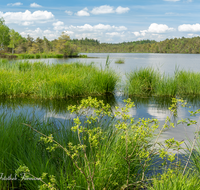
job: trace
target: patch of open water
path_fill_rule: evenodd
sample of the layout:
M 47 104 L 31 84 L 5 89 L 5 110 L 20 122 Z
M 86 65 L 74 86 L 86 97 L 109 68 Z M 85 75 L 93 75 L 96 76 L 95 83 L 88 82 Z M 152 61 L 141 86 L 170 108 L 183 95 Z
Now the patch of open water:
M 149 66 L 159 70 L 161 73 L 165 73 L 171 75 L 174 73 L 177 68 L 180 69 L 196 71 L 200 71 L 200 54 L 163 54 L 125 53 L 108 54 L 106 53 L 88 53 L 88 58 L 60 59 L 35 59 L 29 60 L 30 62 L 41 61 L 51 64 L 76 62 L 89 63 L 94 62 L 94 64 L 100 67 L 104 67 L 106 61 L 107 55 L 109 55 L 110 65 L 115 71 L 121 74 L 123 80 L 125 80 L 125 74 L 137 68 Z M 67 106 L 71 104 L 75 104 L 81 100 L 81 98 L 73 99 L 69 98 L 64 100 L 43 100 L 21 99 L 0 99 L 0 112 L 11 112 L 17 115 L 21 113 L 34 114 L 44 119 L 48 117 L 62 122 L 65 120 L 70 118 L 69 113 L 67 110 Z M 130 114 L 136 119 L 141 118 L 155 118 L 159 120 L 161 125 L 163 125 L 167 116 L 170 114 L 168 108 L 171 103 L 171 98 L 165 97 L 132 97 L 133 102 L 134 101 L 136 106 L 130 110 Z M 195 126 L 186 127 L 182 125 L 179 125 L 174 128 L 166 130 L 162 135 L 160 139 L 162 141 L 166 139 L 174 137 L 176 140 L 188 142 L 188 139 L 193 140 L 194 138 Z M 189 110 L 194 110 L 199 109 L 200 103 L 200 97 L 185 97 L 191 105 L 191 108 L 178 108 L 178 117 L 173 119 L 175 122 L 180 119 L 190 117 Z M 122 107 L 126 104 L 122 101 L 127 98 L 120 93 L 116 93 L 115 96 L 103 97 L 98 97 L 99 99 L 103 99 L 105 103 L 111 104 L 113 108 L 116 106 Z M 124 59 L 124 64 L 117 64 L 114 62 L 118 59 Z

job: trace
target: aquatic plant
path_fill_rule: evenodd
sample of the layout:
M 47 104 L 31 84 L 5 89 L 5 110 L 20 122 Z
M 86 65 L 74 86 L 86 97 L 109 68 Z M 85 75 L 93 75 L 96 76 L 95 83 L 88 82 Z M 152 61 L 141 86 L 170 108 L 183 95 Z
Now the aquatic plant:
M 120 64 L 124 64 L 124 60 L 123 59 L 119 59 L 115 61 L 115 63 Z

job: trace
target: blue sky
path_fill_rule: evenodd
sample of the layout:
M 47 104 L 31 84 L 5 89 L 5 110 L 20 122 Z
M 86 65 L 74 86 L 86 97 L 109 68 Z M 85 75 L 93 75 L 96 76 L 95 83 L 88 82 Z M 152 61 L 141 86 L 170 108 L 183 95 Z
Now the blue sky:
M 34 38 L 46 36 L 50 40 L 58 38 L 64 30 L 72 38 L 70 39 L 76 38 L 80 39 L 85 37 L 99 40 L 101 42 L 114 43 L 140 40 L 145 39 L 149 39 L 159 41 L 169 38 L 192 37 L 200 35 L 200 1 L 198 0 L 119 0 L 100 0 L 73 0 L 69 1 L 61 0 L 44 0 L 40 1 L 24 0 L 18 1 L 9 0 L 5 1 L 0 1 L 0 17 L 4 17 L 7 25 L 15 30 L 25 37 L 29 34 Z

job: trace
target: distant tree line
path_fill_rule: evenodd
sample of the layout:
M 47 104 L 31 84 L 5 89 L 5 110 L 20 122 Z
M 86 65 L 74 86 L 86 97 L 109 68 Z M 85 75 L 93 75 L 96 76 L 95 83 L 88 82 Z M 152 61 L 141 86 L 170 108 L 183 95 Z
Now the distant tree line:
M 100 43 L 99 41 L 91 39 L 87 39 L 87 38 L 79 40 L 71 40 L 71 43 L 77 45 L 79 49 L 80 52 L 85 53 L 83 52 L 90 53 L 185 53 L 196 54 L 200 53 L 200 37 L 186 38 L 182 37 L 182 38 L 167 39 L 163 41 L 159 42 L 157 42 L 154 40 L 145 40 L 129 42 L 117 43 Z
M 71 43 L 70 37 L 65 33 L 63 32 L 59 38 L 54 40 L 50 41 L 45 37 L 42 39 L 38 37 L 35 41 L 29 34 L 27 38 L 23 37 L 17 32 L 13 29 L 9 29 L 9 27 L 5 25 L 5 22 L 3 18 L 0 18 L 0 47 L 1 53 L 10 53 L 14 54 L 14 53 L 18 54 L 29 53 L 27 54 L 48 53 L 52 53 L 62 54 L 66 57 L 77 56 L 78 54 L 78 49 L 76 45 Z

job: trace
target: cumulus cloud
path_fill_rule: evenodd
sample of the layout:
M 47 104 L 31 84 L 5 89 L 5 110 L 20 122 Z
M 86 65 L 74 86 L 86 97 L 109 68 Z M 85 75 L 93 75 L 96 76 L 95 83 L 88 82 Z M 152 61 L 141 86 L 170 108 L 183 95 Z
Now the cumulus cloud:
M 197 23 L 192 25 L 190 24 L 185 24 L 181 25 L 178 27 L 178 31 L 183 32 L 200 32 L 200 24 Z
M 128 29 L 124 26 L 119 26 L 119 27 L 112 25 L 114 26 L 101 24 L 95 25 L 93 26 L 89 24 L 84 24 L 86 25 L 78 26 L 74 26 L 72 25 L 68 27 L 65 27 L 65 29 L 71 29 L 69 30 L 73 29 L 81 31 L 103 31 L 110 30 L 123 31 Z
M 35 22 L 26 22 L 28 21 L 22 23 L 23 26 L 28 26 L 33 24 Z
M 90 14 L 88 12 L 88 8 L 87 7 L 85 8 L 84 9 L 77 12 L 76 15 L 79 16 L 90 16 Z
M 58 22 L 53 23 L 55 33 L 58 33 L 62 31 L 66 31 L 67 34 L 70 35 L 71 38 L 77 38 L 79 39 L 87 37 L 88 38 L 96 39 L 109 42 L 115 41 L 121 39 L 124 41 L 127 39 L 124 36 L 125 31 L 127 34 L 128 32 L 127 31 L 128 29 L 124 26 L 119 26 L 102 24 L 100 23 L 96 25 L 85 24 L 83 25 L 66 25 L 62 22 L 60 21 L 56 21 Z
M 56 22 L 52 24 L 54 26 L 54 30 L 58 31 L 61 30 L 73 31 L 74 33 L 77 32 L 95 32 L 102 33 L 100 32 L 111 31 L 111 32 L 118 31 L 116 32 L 121 31 L 125 31 L 128 29 L 124 26 L 105 25 L 103 24 L 93 25 L 93 26 L 89 24 L 79 25 L 81 26 L 75 26 L 71 25 L 69 26 L 65 26 L 63 22 L 59 21 Z
M 123 7 L 119 6 L 118 8 L 117 6 L 116 13 L 121 14 L 122 14 L 127 12 L 131 9 L 127 7 Z
M 52 24 L 54 26 L 54 30 L 63 30 L 64 28 L 64 22 L 60 21 L 57 22 Z
M 44 23 L 52 19 L 54 19 L 54 15 L 50 12 L 46 11 L 36 11 L 32 13 L 28 10 L 24 11 L 26 12 L 8 12 L 4 13 L 0 11 L 0 17 L 3 17 L 5 19 L 6 23 L 11 23 L 22 24 L 22 23 L 26 25 L 27 24 L 34 21 L 35 22 L 42 22 Z
M 74 13 L 70 11 L 65 10 L 67 11 L 64 12 L 69 15 L 72 15 Z
M 139 32 L 133 32 L 133 34 L 137 37 L 141 36 L 141 33 Z
M 120 36 L 122 35 L 118 32 L 112 32 L 110 33 L 106 33 L 106 35 L 113 36 Z
M 191 33 L 186 35 L 189 37 L 196 37 L 200 35 L 196 34 Z
M 96 15 L 100 14 L 104 14 L 113 13 L 115 12 L 113 7 L 108 5 L 104 5 L 102 6 L 93 8 L 93 11 L 92 9 L 91 13 Z
M 8 6 L 20 6 L 24 4 L 20 2 L 15 2 L 17 3 L 10 3 L 6 5 Z
M 164 33 L 170 31 L 174 31 L 174 28 L 169 28 L 167 25 L 163 24 L 152 23 L 149 28 L 148 31 L 148 32 L 155 33 Z
M 144 36 L 148 33 L 164 33 L 174 31 L 176 30 L 173 28 L 169 28 L 167 25 L 163 24 L 152 23 L 147 30 L 142 30 L 139 32 L 133 32 L 133 33 L 136 37 L 143 36 Z
M 24 37 L 28 37 L 26 36 L 29 35 L 34 38 L 36 39 L 38 37 L 43 38 L 44 36 L 50 40 L 52 40 L 58 38 L 58 37 L 60 34 L 54 31 L 53 32 L 49 30 L 44 30 L 44 31 L 39 28 L 34 29 L 36 30 L 27 30 L 23 32 L 19 33 Z
M 65 31 L 65 33 L 69 35 L 73 35 L 75 33 L 72 31 Z
M 120 6 L 116 8 L 116 11 L 113 6 L 105 5 L 103 5 L 99 7 L 94 7 L 90 13 L 97 15 L 102 14 L 106 14 L 113 13 L 122 14 L 127 12 L 131 9 L 127 7 L 122 7 Z M 90 16 L 89 12 L 88 11 L 87 7 L 82 10 L 77 12 L 76 15 L 81 16 Z M 66 11 L 67 14 L 72 14 L 72 12 L 70 11 Z
M 35 8 L 42 7 L 42 6 L 36 3 L 32 3 L 31 5 L 30 3 L 30 7 Z

